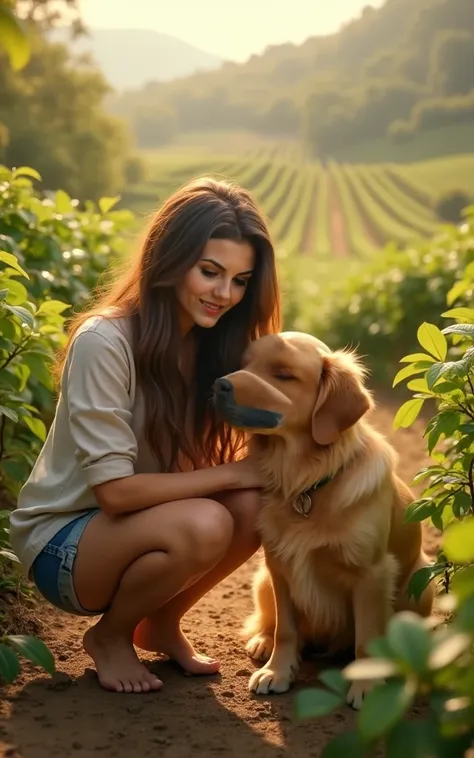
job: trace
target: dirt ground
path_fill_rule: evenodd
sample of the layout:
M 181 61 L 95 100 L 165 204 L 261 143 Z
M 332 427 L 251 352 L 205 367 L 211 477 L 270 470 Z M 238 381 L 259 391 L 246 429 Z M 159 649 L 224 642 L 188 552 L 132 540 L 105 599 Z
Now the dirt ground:
M 157 694 L 125 695 L 106 692 L 99 687 L 87 657 L 81 649 L 81 637 L 89 622 L 57 612 L 45 603 L 37 608 L 45 629 L 44 636 L 56 656 L 58 672 L 53 679 L 27 663 L 18 682 L 0 692 L 0 756 L 12 758 L 49 758 L 53 756 L 83 758 L 99 755 L 109 758 L 157 756 L 161 758 L 207 758 L 213 755 L 244 757 L 258 754 L 259 758 L 307 758 L 320 756 L 323 747 L 334 734 L 352 727 L 355 713 L 345 706 L 329 717 L 312 722 L 297 723 L 293 710 L 294 691 L 283 695 L 262 697 L 250 695 L 246 686 L 254 665 L 247 657 L 238 633 L 242 621 L 251 608 L 252 560 L 211 592 L 184 620 L 183 628 L 200 651 L 220 657 L 221 674 L 204 678 L 188 678 L 170 662 L 144 655 L 166 686 Z M 396 407 L 380 406 L 373 421 L 395 445 L 400 454 L 400 473 L 408 483 L 425 460 L 420 426 L 393 434 L 391 423 Z M 296 689 L 313 684 L 318 670 L 316 662 L 304 662 Z M 431 552 L 436 546 L 436 535 L 426 534 L 427 546 Z

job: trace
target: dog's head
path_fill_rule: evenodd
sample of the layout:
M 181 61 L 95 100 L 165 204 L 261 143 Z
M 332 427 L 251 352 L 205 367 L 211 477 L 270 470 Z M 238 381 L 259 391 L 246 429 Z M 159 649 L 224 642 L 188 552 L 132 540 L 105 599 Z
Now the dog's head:
M 310 434 L 318 445 L 329 445 L 335 442 L 343 432 L 353 426 L 372 406 L 372 398 L 363 385 L 364 371 L 355 355 L 344 351 L 332 352 L 324 343 L 312 336 L 296 332 L 287 332 L 276 335 L 268 335 L 253 342 L 245 355 L 242 369 L 216 380 L 213 389 L 216 408 L 221 417 L 233 426 L 257 434 L 286 436 L 290 434 Z

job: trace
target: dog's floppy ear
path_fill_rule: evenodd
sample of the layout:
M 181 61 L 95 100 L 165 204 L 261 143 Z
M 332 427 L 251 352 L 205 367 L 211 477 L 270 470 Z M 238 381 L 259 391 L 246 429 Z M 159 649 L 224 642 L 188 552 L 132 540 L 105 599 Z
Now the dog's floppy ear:
M 340 353 L 324 357 L 320 391 L 312 416 L 312 435 L 315 442 L 321 445 L 329 445 L 335 442 L 342 432 L 350 428 L 369 410 L 373 407 L 373 400 L 363 384 L 363 371 L 355 358 L 348 354 Z

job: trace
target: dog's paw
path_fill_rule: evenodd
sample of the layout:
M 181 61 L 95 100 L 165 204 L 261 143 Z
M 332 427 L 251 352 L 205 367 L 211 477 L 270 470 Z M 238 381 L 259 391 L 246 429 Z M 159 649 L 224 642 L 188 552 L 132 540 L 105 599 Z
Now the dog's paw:
M 246 646 L 247 654 L 254 660 L 267 662 L 272 654 L 274 643 L 273 635 L 267 634 L 256 634 L 248 642 Z
M 350 706 L 356 710 L 360 710 L 363 704 L 364 698 L 374 686 L 375 682 L 371 681 L 362 680 L 360 681 L 353 682 L 347 694 L 346 701 Z
M 280 694 L 289 690 L 294 680 L 294 671 L 291 667 L 280 671 L 273 668 L 267 668 L 265 666 L 253 673 L 249 681 L 249 690 L 257 694 Z

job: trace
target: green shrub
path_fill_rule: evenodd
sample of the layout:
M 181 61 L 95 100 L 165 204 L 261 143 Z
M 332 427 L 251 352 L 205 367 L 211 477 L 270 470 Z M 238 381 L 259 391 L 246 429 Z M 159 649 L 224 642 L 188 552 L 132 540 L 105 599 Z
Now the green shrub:
M 415 481 L 429 481 L 420 498 L 407 509 L 406 521 L 422 521 L 428 518 L 443 532 L 443 543 L 434 565 L 415 574 L 408 591 L 418 597 L 430 581 L 438 581 L 440 591 L 445 591 L 444 608 L 452 617 L 423 619 L 412 613 L 398 613 L 393 616 L 384 637 L 371 642 L 368 659 L 355 661 L 344 669 L 326 671 L 319 678 L 329 689 L 314 688 L 300 692 L 295 699 L 299 718 L 311 718 L 327 714 L 344 703 L 349 682 L 359 679 L 373 680 L 374 687 L 366 697 L 356 720 L 356 729 L 339 735 L 325 747 L 321 758 L 370 758 L 383 741 L 387 758 L 463 758 L 474 740 L 474 308 L 458 307 L 441 314 L 455 322 L 440 331 L 434 324 L 424 323 L 418 328 L 418 342 L 423 351 L 401 359 L 406 365 L 395 378 L 394 383 L 405 380 L 415 395 L 401 406 L 394 420 L 394 427 L 408 427 L 414 422 L 426 400 L 435 401 L 436 412 L 426 426 L 427 447 L 435 462 L 417 473 Z M 474 265 L 472 261 L 464 270 L 463 278 L 448 295 L 448 302 L 471 289 L 474 282 Z M 428 701 L 425 713 L 417 719 L 405 718 L 417 695 Z
M 435 208 L 438 218 L 445 222 L 453 224 L 458 224 L 462 222 L 464 209 L 470 204 L 471 199 L 464 190 L 452 190 L 441 195 L 435 202 Z
M 432 239 L 404 249 L 391 245 L 352 276 L 344 277 L 328 286 L 317 301 L 306 298 L 302 307 L 306 315 L 306 328 L 334 347 L 349 345 L 357 349 L 370 370 L 375 383 L 388 384 L 393 377 L 400 355 L 415 351 L 417 346 L 415 325 L 426 321 L 441 326 L 440 312 L 444 309 L 448 293 L 467 264 L 474 261 L 474 209 L 470 209 L 462 226 L 443 229 Z M 449 303 L 468 304 L 473 295 L 472 287 L 462 291 L 455 289 Z
M 41 197 L 33 188 L 33 180 L 41 180 L 34 168 L 24 167 L 12 172 L 0 165 L 0 502 L 13 504 L 34 463 L 46 436 L 55 402 L 51 366 L 55 354 L 65 341 L 65 321 L 74 309 L 80 309 L 90 300 L 90 291 L 127 245 L 125 232 L 134 217 L 126 211 L 111 211 L 117 198 L 102 198 L 97 205 L 88 202 L 83 209 L 63 191 Z M 0 636 L 0 678 L 10 682 L 19 672 L 18 652 L 51 672 L 55 667 L 51 655 L 39 640 L 14 636 Z M 8 545 L 7 510 L 0 511 L 0 615 L 5 596 L 13 592 L 20 597 L 28 591 L 17 567 L 17 560 Z

